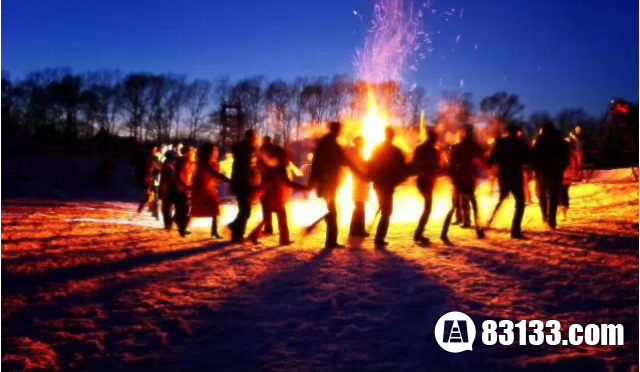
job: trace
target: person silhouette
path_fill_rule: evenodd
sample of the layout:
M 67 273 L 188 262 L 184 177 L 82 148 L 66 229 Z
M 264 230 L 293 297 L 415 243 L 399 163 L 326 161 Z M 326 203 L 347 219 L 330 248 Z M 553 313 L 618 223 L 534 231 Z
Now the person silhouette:
M 218 163 L 219 151 L 218 146 L 208 143 L 203 145 L 198 153 L 197 167 L 193 183 L 193 194 L 192 199 L 193 203 L 192 216 L 197 217 L 212 217 L 211 232 L 211 238 L 222 239 L 218 232 L 218 217 L 220 214 L 220 199 L 218 189 L 218 185 L 219 181 L 229 182 L 230 181 L 225 175 L 220 172 L 220 167 Z
M 352 175 L 352 199 L 354 203 L 354 208 L 351 220 L 349 236 L 354 237 L 366 238 L 370 235 L 366 230 L 365 225 L 366 203 L 369 199 L 370 183 L 369 178 L 356 175 Z M 353 163 L 361 169 L 366 174 L 367 162 L 362 153 L 366 142 L 362 136 L 357 136 L 352 141 L 353 145 L 348 153 L 349 157 Z
M 242 242 L 246 231 L 247 223 L 251 215 L 251 208 L 252 202 L 260 186 L 260 174 L 258 169 L 257 158 L 258 139 L 255 131 L 250 129 L 245 132 L 244 139 L 233 146 L 232 150 L 234 162 L 233 160 L 230 187 L 231 185 L 231 191 L 236 197 L 238 208 L 238 213 L 235 219 L 229 226 L 232 231 L 232 242 Z
M 562 182 L 562 177 L 565 169 L 569 163 L 569 144 L 563 139 L 561 134 L 555 127 L 552 122 L 547 121 L 542 124 L 540 130 L 540 134 L 533 147 L 531 157 L 533 166 L 535 173 L 538 196 L 540 206 L 543 220 L 551 230 L 556 229 L 557 223 L 556 217 Z
M 180 236 L 184 237 L 191 233 L 187 231 L 191 216 L 193 179 L 195 174 L 197 153 L 197 148 L 190 146 L 185 146 L 183 156 L 177 160 L 176 167 L 176 190 L 175 219 Z
M 484 165 L 484 157 L 483 152 L 475 139 L 475 131 L 473 125 L 469 124 L 464 124 L 462 132 L 462 140 L 452 148 L 449 163 L 449 174 L 451 177 L 454 188 L 460 196 L 462 203 L 470 202 L 474 215 L 474 221 L 477 238 L 482 239 L 486 236 L 479 224 L 479 214 L 477 200 L 475 194 L 476 184 L 479 177 L 478 167 Z M 448 238 L 448 230 L 450 226 L 452 218 L 458 207 L 457 203 L 454 202 L 445 219 L 441 235 L 441 239 L 446 245 L 451 245 L 451 241 Z
M 327 226 L 325 244 L 325 248 L 344 248 L 343 244 L 338 243 L 338 233 L 336 197 L 338 189 L 344 178 L 343 167 L 349 167 L 354 174 L 362 174 L 351 162 L 347 157 L 343 149 L 337 142 L 342 130 L 342 124 L 339 122 L 331 122 L 329 125 L 329 132 L 319 139 L 312 161 L 310 180 L 310 186 L 316 189 L 317 196 L 325 200 L 327 206 L 328 212 L 323 218 Z
M 369 163 L 369 172 L 378 200 L 381 218 L 378 224 L 374 242 L 377 249 L 383 248 L 388 245 L 386 238 L 393 209 L 393 195 L 397 186 L 405 180 L 408 175 L 408 168 L 403 154 L 401 150 L 393 144 L 395 133 L 392 127 L 387 127 L 385 130 L 385 140 L 373 150 Z
M 413 163 L 417 177 L 417 187 L 424 200 L 423 210 L 414 234 L 414 241 L 418 243 L 429 244 L 430 240 L 423 235 L 431 214 L 433 202 L 433 192 L 436 178 L 440 170 L 440 153 L 436 147 L 437 137 L 436 131 L 430 128 L 427 132 L 427 139 L 415 148 L 413 156 Z
M 522 233 L 521 225 L 525 209 L 524 176 L 524 166 L 529 162 L 530 152 L 529 146 L 525 140 L 518 136 L 519 127 L 513 124 L 506 127 L 507 136 L 498 140 L 489 157 L 488 162 L 492 165 L 498 165 L 499 200 L 487 224 L 487 228 L 490 227 L 504 200 L 512 193 L 515 200 L 515 211 L 512 222 L 511 231 L 511 237 L 515 239 L 526 239 Z

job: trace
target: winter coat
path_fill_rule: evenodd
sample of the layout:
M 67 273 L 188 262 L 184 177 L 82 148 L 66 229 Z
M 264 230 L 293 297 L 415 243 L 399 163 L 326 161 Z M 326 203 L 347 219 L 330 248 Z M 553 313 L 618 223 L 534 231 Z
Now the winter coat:
M 369 200 L 370 186 L 371 181 L 361 175 L 352 174 L 352 200 L 355 202 L 365 202 Z M 363 173 L 367 173 L 368 164 L 364 156 L 354 147 L 350 147 L 347 154 L 352 163 Z
M 160 177 L 161 169 L 163 164 L 154 154 L 148 161 L 146 166 L 144 182 L 146 188 L 150 188 L 153 186 L 158 186 L 160 181 Z
M 192 189 L 192 216 L 197 217 L 212 217 L 220 215 L 220 199 L 218 189 L 219 180 L 228 181 L 228 178 L 221 173 L 217 163 L 213 164 L 205 162 L 199 163 L 194 177 Z
M 566 139 L 568 144 L 569 152 L 569 161 L 568 165 L 565 169 L 563 175 L 563 185 L 569 185 L 572 183 L 581 179 L 582 156 L 581 149 L 581 143 L 579 143 L 579 140 L 575 140 L 570 137 Z
M 478 144 L 470 137 L 468 137 L 452 147 L 449 162 L 449 172 L 454 183 L 455 184 L 473 182 L 477 181 L 480 175 L 479 165 L 484 159 L 484 155 L 482 150 Z
M 413 166 L 415 174 L 417 174 L 417 185 L 420 190 L 425 190 L 426 188 L 433 187 L 434 182 L 440 171 L 440 156 L 439 152 L 431 142 L 424 142 L 415 148 L 413 156 Z
M 196 163 L 193 161 L 189 161 L 186 157 L 182 157 L 176 161 L 176 191 L 179 193 L 188 193 L 192 191 L 193 181 L 195 173 L 196 167 Z
M 531 153 L 531 161 L 534 169 L 541 174 L 557 176 L 561 176 L 569 162 L 569 144 L 565 141 L 557 130 L 547 130 L 536 140 Z
M 275 165 L 270 167 L 269 162 L 262 162 L 262 167 L 264 167 L 262 180 L 263 182 L 261 188 L 264 192 L 260 201 L 272 210 L 276 210 L 284 206 L 289 200 L 293 190 L 307 191 L 307 187 L 300 185 L 295 182 L 290 180 L 287 169 L 290 163 L 290 158 L 284 149 L 275 146 L 269 154 Z
M 329 133 L 320 139 L 315 153 L 313 159 L 311 172 L 310 183 L 316 185 L 317 196 L 331 200 L 335 199 L 338 188 L 342 182 L 344 175 L 343 166 L 349 165 L 343 150 L 337 142 L 336 138 Z
M 231 191 L 234 195 L 242 197 L 247 197 L 254 194 L 260 184 L 260 174 L 258 168 L 258 162 L 256 150 L 246 139 L 233 146 L 232 151 L 234 162 L 233 160 L 231 179 Z
M 501 181 L 521 180 L 523 176 L 523 169 L 525 165 L 529 163 L 530 157 L 530 150 L 528 145 L 524 139 L 516 136 L 508 136 L 498 140 L 489 157 L 489 163 L 497 165 L 499 169 L 499 177 Z
M 172 197 L 174 197 L 176 189 L 176 159 L 166 160 L 163 165 L 161 169 L 160 186 L 160 197 L 164 204 L 170 201 Z
M 404 155 L 400 149 L 390 143 L 384 142 L 375 148 L 369 161 L 369 174 L 374 186 L 378 190 L 393 190 L 396 186 L 404 181 L 409 176 L 409 168 L 405 161 Z

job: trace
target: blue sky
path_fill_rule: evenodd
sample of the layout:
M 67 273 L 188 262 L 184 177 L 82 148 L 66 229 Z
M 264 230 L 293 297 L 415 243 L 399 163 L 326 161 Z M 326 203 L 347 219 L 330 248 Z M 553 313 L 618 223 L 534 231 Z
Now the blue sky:
M 372 0 L 209 0 L 166 1 L 162 0 L 83 0 L 5 0 L 2 4 L 3 57 L 1 66 L 15 77 L 37 69 L 66 66 L 77 72 L 100 69 L 120 69 L 124 71 L 176 72 L 206 79 L 228 74 L 235 79 L 258 74 L 271 78 L 292 79 L 296 76 L 315 76 L 354 72 L 352 64 L 355 49 L 363 43 L 372 6 Z M 433 6 L 440 11 L 451 8 L 464 9 L 463 17 L 454 17 L 447 21 L 437 15 L 424 18 L 424 28 L 440 32 L 433 40 L 435 50 L 420 64 L 417 72 L 408 74 L 407 80 L 423 86 L 437 99 L 444 86 L 472 92 L 476 100 L 493 92 L 503 90 L 519 94 L 527 106 L 527 112 L 545 110 L 553 112 L 565 107 L 583 107 L 593 114 L 603 112 L 610 97 L 621 96 L 637 102 L 638 56 L 638 4 L 633 0 L 432 0 Z M 364 15 L 364 20 L 354 16 L 354 9 Z

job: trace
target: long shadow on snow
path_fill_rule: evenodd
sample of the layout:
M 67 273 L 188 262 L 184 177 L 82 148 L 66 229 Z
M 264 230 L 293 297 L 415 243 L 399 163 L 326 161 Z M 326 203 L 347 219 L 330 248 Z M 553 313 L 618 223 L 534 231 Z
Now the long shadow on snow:
M 52 269 L 45 272 L 27 275 L 17 274 L 12 274 L 2 269 L 2 276 L 4 280 L 2 283 L 2 295 L 8 295 L 18 293 L 24 294 L 26 291 L 37 289 L 38 286 L 55 284 L 71 280 L 85 279 L 94 276 L 115 273 L 132 269 L 138 267 L 164 262 L 165 261 L 176 260 L 191 256 L 209 252 L 221 249 L 231 244 L 230 242 L 221 242 L 185 249 L 179 249 L 165 252 L 142 254 L 116 261 L 99 264 L 83 264 L 73 267 Z
M 433 331 L 437 320 L 448 311 L 449 290 L 430 279 L 414 264 L 390 252 L 354 249 L 343 251 L 323 250 L 310 260 L 287 270 L 266 277 L 249 287 L 248 292 L 227 299 L 222 307 L 213 311 L 203 321 L 210 324 L 191 339 L 167 365 L 174 365 L 175 370 L 391 370 L 397 371 L 452 370 L 471 370 L 485 364 L 480 353 L 448 354 L 437 345 Z

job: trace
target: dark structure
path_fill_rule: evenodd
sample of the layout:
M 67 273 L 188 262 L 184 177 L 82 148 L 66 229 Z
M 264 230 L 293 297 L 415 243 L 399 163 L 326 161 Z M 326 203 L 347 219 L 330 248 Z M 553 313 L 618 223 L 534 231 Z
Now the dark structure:
M 611 100 L 608 111 L 601 123 L 585 142 L 585 158 L 583 166 L 585 170 L 585 176 L 588 180 L 593 174 L 595 170 L 614 169 L 632 167 L 637 180 L 638 177 L 638 129 L 638 108 L 625 100 L 616 98 Z

